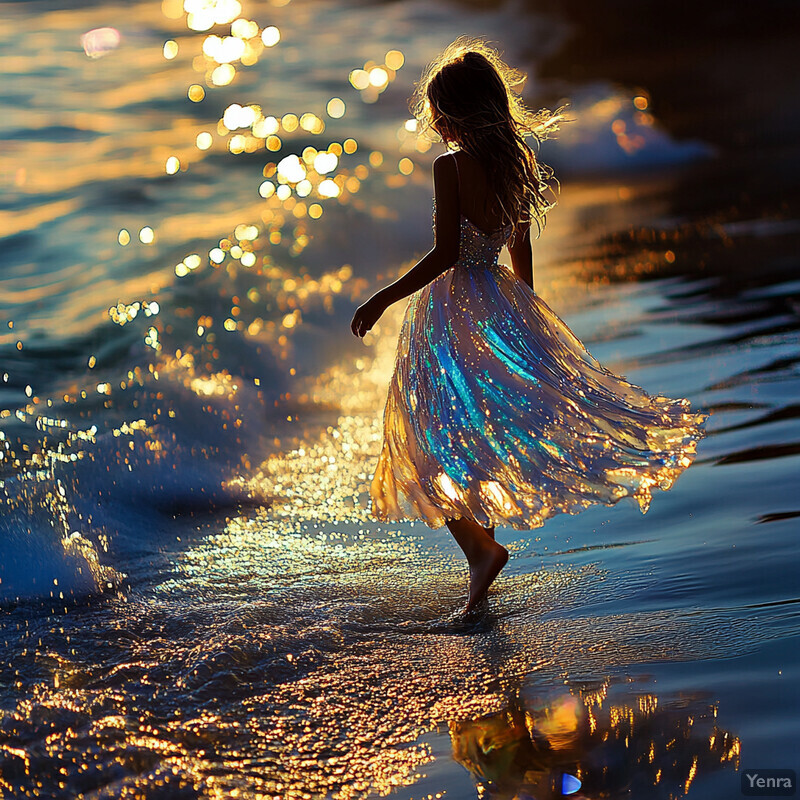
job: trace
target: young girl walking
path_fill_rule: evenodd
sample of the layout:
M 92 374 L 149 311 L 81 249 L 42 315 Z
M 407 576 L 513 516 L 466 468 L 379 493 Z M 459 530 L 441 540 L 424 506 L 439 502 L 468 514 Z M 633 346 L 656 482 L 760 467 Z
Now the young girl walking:
M 688 400 L 654 396 L 601 366 L 564 323 L 534 291 L 531 227 L 540 234 L 552 203 L 545 198 L 552 173 L 525 143 L 526 134 L 540 141 L 557 126 L 558 114 L 530 112 L 512 88 L 521 79 L 482 41 L 458 39 L 426 71 L 415 95 L 415 115 L 439 134 L 449 150 L 434 161 L 434 247 L 412 269 L 358 308 L 351 322 L 352 333 L 363 338 L 390 305 L 410 295 L 398 342 L 396 361 L 385 407 L 383 445 L 371 485 L 372 513 L 379 520 L 420 519 L 434 529 L 446 524 L 469 562 L 469 612 L 480 602 L 508 559 L 508 551 L 493 537 L 496 524 L 531 530 L 559 511 L 574 514 L 593 504 L 613 505 L 625 496 L 634 496 L 646 513 L 653 488 L 669 489 L 678 475 L 692 463 L 707 414 L 692 412 Z M 513 271 L 497 262 L 504 244 L 510 254 Z

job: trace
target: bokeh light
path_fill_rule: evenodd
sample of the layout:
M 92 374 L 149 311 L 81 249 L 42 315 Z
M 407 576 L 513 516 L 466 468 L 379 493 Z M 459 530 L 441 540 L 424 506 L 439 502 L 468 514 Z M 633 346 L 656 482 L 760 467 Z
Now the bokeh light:
M 263 31 L 261 37 L 263 44 L 267 47 L 273 47 L 280 41 L 281 37 L 279 29 L 274 26 L 268 26 Z
M 339 119 L 344 116 L 346 109 L 344 101 L 337 97 L 334 97 L 329 100 L 326 106 L 327 115 L 334 119 Z

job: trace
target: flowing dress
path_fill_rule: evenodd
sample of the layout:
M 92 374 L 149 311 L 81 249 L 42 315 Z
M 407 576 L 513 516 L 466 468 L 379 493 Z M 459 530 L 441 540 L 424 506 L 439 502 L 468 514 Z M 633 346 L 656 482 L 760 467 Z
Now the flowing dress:
M 456 264 L 410 297 L 399 336 L 394 370 L 385 404 L 382 448 L 370 488 L 372 516 L 380 520 L 420 519 L 433 529 L 443 526 L 448 519 L 468 517 L 486 527 L 500 525 L 521 529 L 536 529 L 557 512 L 577 513 L 594 504 L 612 505 L 631 495 L 646 514 L 653 489 L 667 490 L 694 459 L 708 414 L 692 411 L 689 400 L 647 395 L 645 390 L 604 368 L 544 301 L 497 258 L 512 231 L 509 227 L 488 235 L 463 216 L 460 222 L 460 254 Z

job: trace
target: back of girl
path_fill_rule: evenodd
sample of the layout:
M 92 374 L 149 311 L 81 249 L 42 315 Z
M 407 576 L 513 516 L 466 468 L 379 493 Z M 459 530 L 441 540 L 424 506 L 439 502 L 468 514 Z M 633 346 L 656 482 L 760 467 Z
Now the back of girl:
M 483 42 L 461 39 L 451 45 L 424 73 L 413 102 L 418 120 L 439 134 L 449 151 L 434 160 L 434 246 L 412 269 L 357 309 L 350 328 L 362 337 L 390 305 L 410 295 L 398 341 L 397 356 L 385 406 L 383 444 L 371 485 L 372 513 L 377 520 L 421 519 L 433 529 L 446 525 L 467 557 L 469 572 L 468 612 L 480 604 L 510 556 L 495 538 L 496 525 L 532 530 L 557 513 L 575 514 L 594 504 L 612 505 L 630 495 L 646 513 L 653 488 L 666 490 L 693 461 L 707 414 L 691 411 L 687 400 L 648 395 L 645 390 L 603 368 L 548 305 L 534 291 L 531 229 L 540 235 L 555 198 L 548 183 L 553 175 L 526 143 L 526 135 L 538 142 L 557 129 L 562 114 L 527 109 L 514 89 L 523 79 Z M 497 261 L 504 244 L 511 255 L 511 270 Z
M 535 218 L 543 223 L 546 212 L 555 204 L 544 199 L 549 189 L 546 180 L 553 172 L 539 163 L 524 139 L 525 134 L 531 135 L 538 141 L 557 129 L 560 113 L 552 114 L 544 109 L 535 115 L 528 110 L 512 87 L 523 84 L 525 77 L 506 66 L 494 51 L 479 41 L 458 39 L 427 70 L 415 96 L 414 112 L 427 126 L 434 129 L 459 158 L 459 166 L 464 166 L 478 182 L 470 184 L 478 191 L 466 195 L 467 204 L 463 210 L 468 218 L 480 217 L 494 229 L 506 224 L 526 224 Z

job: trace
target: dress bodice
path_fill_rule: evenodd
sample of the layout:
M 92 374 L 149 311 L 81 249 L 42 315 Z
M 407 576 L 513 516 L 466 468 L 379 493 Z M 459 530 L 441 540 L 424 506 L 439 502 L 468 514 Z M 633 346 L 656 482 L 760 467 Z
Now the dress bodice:
M 490 234 L 484 232 L 462 214 L 460 218 L 460 229 L 459 258 L 454 266 L 459 266 L 475 268 L 482 266 L 488 266 L 496 264 L 500 251 L 508 241 L 513 231 L 513 226 L 507 225 Z M 435 226 L 436 205 L 434 200 L 433 209 L 433 225 Z

